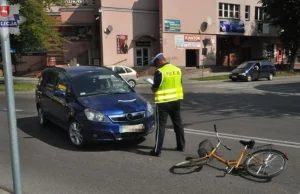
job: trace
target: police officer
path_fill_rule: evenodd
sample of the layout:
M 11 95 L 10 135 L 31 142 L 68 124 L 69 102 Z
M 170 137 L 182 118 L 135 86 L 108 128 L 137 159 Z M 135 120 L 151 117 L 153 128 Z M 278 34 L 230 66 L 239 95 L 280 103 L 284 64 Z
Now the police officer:
M 179 151 L 185 151 L 185 145 L 184 130 L 181 117 L 180 111 L 181 101 L 183 97 L 182 76 L 181 69 L 167 62 L 162 53 L 160 53 L 152 59 L 151 63 L 155 65 L 157 68 L 154 75 L 154 82 L 151 89 L 154 94 L 155 98 L 156 108 L 156 123 L 157 127 L 156 132 L 156 140 L 155 145 L 152 151 L 150 151 L 150 155 L 156 156 L 160 156 L 164 140 L 165 130 L 166 125 L 168 116 L 171 118 L 176 136 L 177 147 L 175 149 Z

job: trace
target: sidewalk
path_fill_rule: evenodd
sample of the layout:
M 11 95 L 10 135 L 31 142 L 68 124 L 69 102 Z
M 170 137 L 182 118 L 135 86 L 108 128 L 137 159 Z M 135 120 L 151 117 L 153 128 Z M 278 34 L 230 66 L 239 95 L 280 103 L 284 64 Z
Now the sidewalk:
M 0 188 L 0 194 L 12 194 L 8 192 Z
M 14 84 L 15 83 L 32 83 L 37 84 L 38 82 L 38 78 L 34 78 L 22 77 L 13 77 Z M 0 84 L 3 83 L 4 83 L 4 77 L 0 77 Z
M 200 70 L 199 73 L 187 74 L 183 75 L 183 80 L 186 84 L 187 82 L 190 83 L 195 82 L 200 83 L 197 81 L 189 80 L 192 78 L 197 78 L 202 77 L 202 73 Z M 228 75 L 231 73 L 229 72 L 204 72 L 203 75 L 203 77 L 205 77 L 218 76 L 223 75 Z M 141 78 L 140 76 L 137 82 L 137 84 L 143 84 L 146 82 L 142 79 L 149 78 L 153 79 L 153 76 L 142 76 Z
M 13 77 L 14 83 L 32 83 L 37 84 L 38 82 L 38 78 L 19 77 L 18 77 Z M 194 82 L 191 80 L 188 79 L 200 77 L 202 76 L 202 72 L 200 70 L 199 73 L 197 73 L 187 74 L 183 75 L 183 80 L 186 82 Z M 215 72 L 217 73 L 209 72 L 203 72 L 203 77 L 215 76 L 222 75 L 227 75 L 230 73 L 228 72 Z M 143 79 L 148 78 L 154 79 L 153 78 L 152 74 L 151 76 L 145 76 L 139 77 L 138 81 L 136 82 L 139 84 L 145 83 L 145 81 L 143 81 Z M 4 77 L 0 77 L 0 84 L 3 83 L 4 83 Z

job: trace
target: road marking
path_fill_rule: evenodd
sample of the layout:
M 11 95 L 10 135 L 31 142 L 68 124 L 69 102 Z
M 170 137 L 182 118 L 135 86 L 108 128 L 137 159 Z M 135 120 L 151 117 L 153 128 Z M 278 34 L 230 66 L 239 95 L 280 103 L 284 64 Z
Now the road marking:
M 16 112 L 23 112 L 23 110 L 15 109 Z M 3 108 L 5 109 L 0 109 L 3 111 L 8 111 L 7 108 Z
M 239 140 L 248 140 L 252 139 L 256 141 L 257 143 L 270 144 L 286 147 L 297 148 L 299 149 L 300 147 L 300 143 L 296 142 L 286 141 L 278 140 L 274 140 L 270 139 L 262 138 L 247 136 L 238 135 L 222 133 L 219 133 L 219 137 L 222 138 L 226 139 Z M 216 136 L 214 132 L 208 131 L 199 130 L 189 129 L 185 128 L 185 133 L 198 135 L 214 137 Z M 170 131 L 174 131 L 175 130 L 169 129 Z

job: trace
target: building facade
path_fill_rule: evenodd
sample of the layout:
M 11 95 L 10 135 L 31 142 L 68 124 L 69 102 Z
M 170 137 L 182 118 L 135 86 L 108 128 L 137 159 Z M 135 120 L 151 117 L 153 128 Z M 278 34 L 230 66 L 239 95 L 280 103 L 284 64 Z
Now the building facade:
M 246 60 L 268 58 L 277 64 L 286 63 L 286 56 L 282 45 L 276 36 L 276 30 L 269 26 L 260 4 L 255 0 L 213 0 L 209 1 L 201 0 L 192 0 L 188 3 L 181 0 L 66 0 L 66 5 L 53 5 L 48 13 L 57 20 L 57 26 L 62 33 L 69 41 L 64 46 L 64 51 L 49 51 L 43 56 L 39 56 L 38 61 L 42 61 L 47 65 L 92 65 L 96 66 L 117 64 L 133 67 L 148 67 L 150 61 L 158 52 L 163 52 L 168 60 L 174 64 L 181 67 L 217 66 L 226 66 L 237 65 Z M 27 61 L 32 61 L 31 57 L 27 57 Z M 34 64 L 39 64 L 35 59 Z

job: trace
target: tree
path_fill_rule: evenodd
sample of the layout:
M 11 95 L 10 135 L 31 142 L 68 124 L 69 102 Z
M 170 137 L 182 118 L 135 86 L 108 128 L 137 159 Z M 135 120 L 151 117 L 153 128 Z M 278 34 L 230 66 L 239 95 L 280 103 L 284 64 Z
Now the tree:
M 270 21 L 271 26 L 278 28 L 278 34 L 282 42 L 290 49 L 291 53 L 289 68 L 292 72 L 294 70 L 295 60 L 297 52 L 300 48 L 300 0 L 260 0 L 260 3 L 262 3 L 263 8 L 268 20 Z
M 50 49 L 61 49 L 61 45 L 65 40 L 58 31 L 53 29 L 55 22 L 51 17 L 47 14 L 46 9 L 52 4 L 61 2 L 61 0 L 9 0 L 10 4 L 21 4 L 20 15 L 26 18 L 26 22 L 20 25 L 20 30 L 21 34 L 19 36 L 15 35 L 11 35 L 11 48 L 16 49 L 17 54 L 13 55 L 12 59 L 15 64 L 18 63 L 16 55 L 22 55 L 27 52 L 38 51 L 46 51 Z

